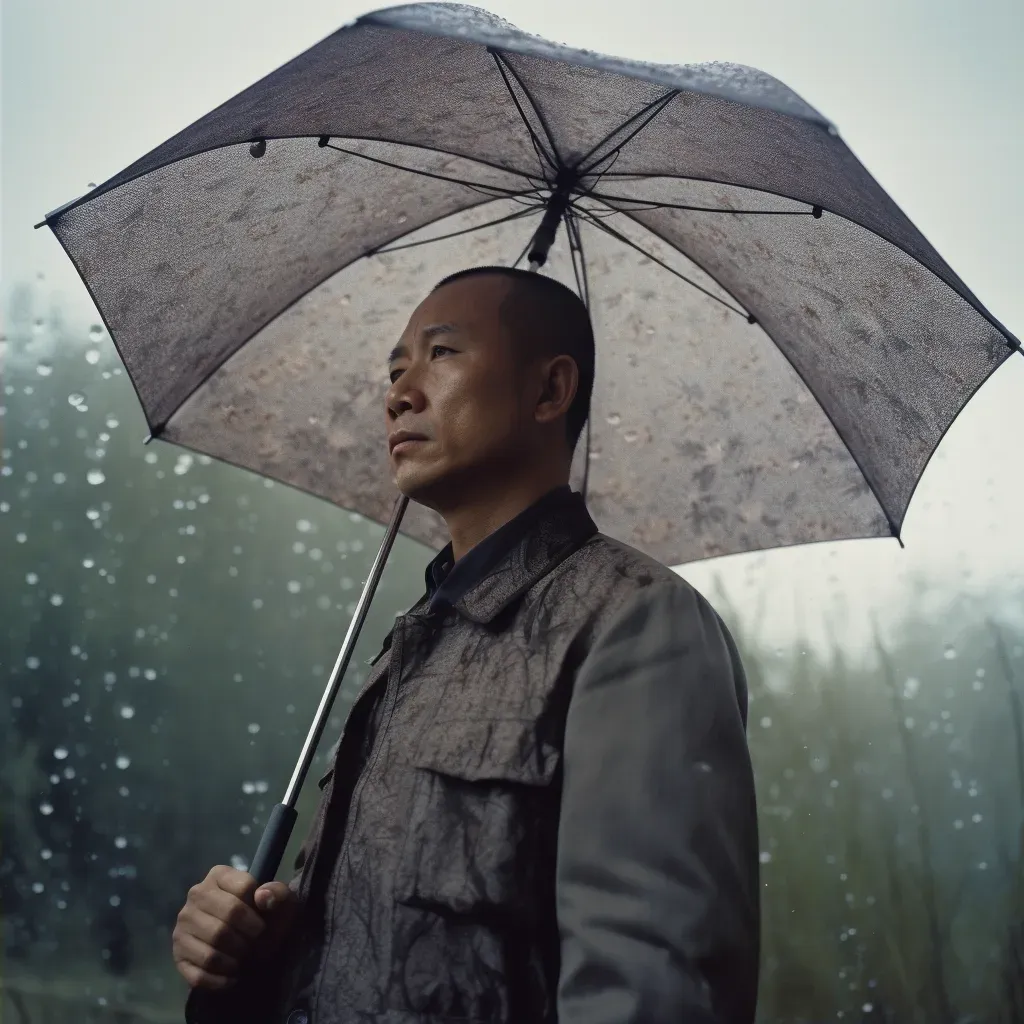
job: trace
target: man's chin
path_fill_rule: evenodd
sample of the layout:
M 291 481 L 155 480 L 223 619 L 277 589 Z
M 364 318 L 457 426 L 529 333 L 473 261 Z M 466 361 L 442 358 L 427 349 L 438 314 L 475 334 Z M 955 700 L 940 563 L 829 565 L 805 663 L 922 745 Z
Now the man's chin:
M 425 468 L 408 465 L 399 467 L 393 475 L 393 480 L 399 492 L 414 502 L 436 510 L 440 506 L 444 504 L 444 495 L 448 490 L 445 474 L 430 471 Z

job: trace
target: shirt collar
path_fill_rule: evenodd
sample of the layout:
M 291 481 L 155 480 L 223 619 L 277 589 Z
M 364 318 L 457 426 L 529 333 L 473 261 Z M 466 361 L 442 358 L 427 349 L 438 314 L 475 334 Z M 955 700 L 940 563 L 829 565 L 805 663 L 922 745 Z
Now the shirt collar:
M 504 607 L 597 531 L 581 496 L 565 485 L 552 491 L 487 537 L 453 564 L 450 544 L 431 561 L 426 570 L 425 579 L 430 610 L 453 606 L 472 621 L 489 621 Z

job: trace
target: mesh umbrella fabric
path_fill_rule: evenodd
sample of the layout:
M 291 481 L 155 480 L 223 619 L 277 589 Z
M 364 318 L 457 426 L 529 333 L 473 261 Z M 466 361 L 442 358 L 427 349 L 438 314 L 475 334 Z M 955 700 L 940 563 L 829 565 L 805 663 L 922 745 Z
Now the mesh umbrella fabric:
M 924 466 L 959 410 L 1017 345 L 862 167 L 825 119 L 774 78 L 738 65 L 651 66 L 568 49 L 521 32 L 485 12 L 443 3 L 380 11 L 347 26 L 208 115 L 48 221 L 88 285 L 124 361 L 154 434 L 293 485 L 382 521 L 394 500 L 383 443 L 384 360 L 412 309 L 442 276 L 470 265 L 513 263 L 537 229 L 547 194 L 570 174 L 576 253 L 561 231 L 544 272 L 587 291 L 597 333 L 597 374 L 589 441 L 576 452 L 575 481 L 584 478 L 598 525 L 666 563 L 783 545 L 897 533 Z M 433 546 L 445 542 L 443 524 L 427 510 L 413 508 L 403 530 Z M 265 156 L 252 159 L 250 141 L 266 138 Z

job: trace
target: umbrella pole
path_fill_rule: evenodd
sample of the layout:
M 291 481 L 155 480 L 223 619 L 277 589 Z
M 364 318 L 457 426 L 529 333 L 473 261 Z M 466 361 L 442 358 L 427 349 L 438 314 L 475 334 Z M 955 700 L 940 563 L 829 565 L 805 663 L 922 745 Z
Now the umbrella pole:
M 395 504 L 391 519 L 358 601 L 349 627 L 282 801 L 273 807 L 249 871 L 259 885 L 271 881 L 275 878 L 297 818 L 296 803 L 317 747 L 327 724 L 328 718 L 398 532 L 408 504 L 408 498 L 401 495 Z

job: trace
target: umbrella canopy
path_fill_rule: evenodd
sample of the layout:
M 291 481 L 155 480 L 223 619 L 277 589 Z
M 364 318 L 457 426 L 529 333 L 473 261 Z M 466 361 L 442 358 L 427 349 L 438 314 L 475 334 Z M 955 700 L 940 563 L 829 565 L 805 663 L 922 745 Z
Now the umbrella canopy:
M 597 373 L 590 428 L 573 465 L 600 527 L 667 563 L 804 542 L 898 534 L 914 488 L 945 431 L 974 392 L 1020 344 L 990 315 L 851 153 L 827 120 L 775 78 L 735 65 L 664 66 L 619 60 L 546 42 L 477 9 L 447 4 L 420 4 L 377 12 L 348 25 L 207 115 L 105 183 L 46 218 L 88 286 L 137 391 L 152 434 L 298 487 L 383 522 L 394 500 L 383 437 L 385 359 L 413 307 L 443 275 L 475 264 L 511 264 L 526 257 L 546 211 L 548 228 L 562 221 L 544 271 L 577 288 L 590 304 L 597 335 Z M 405 518 L 404 531 L 432 545 L 447 540 L 442 522 L 419 508 Z

